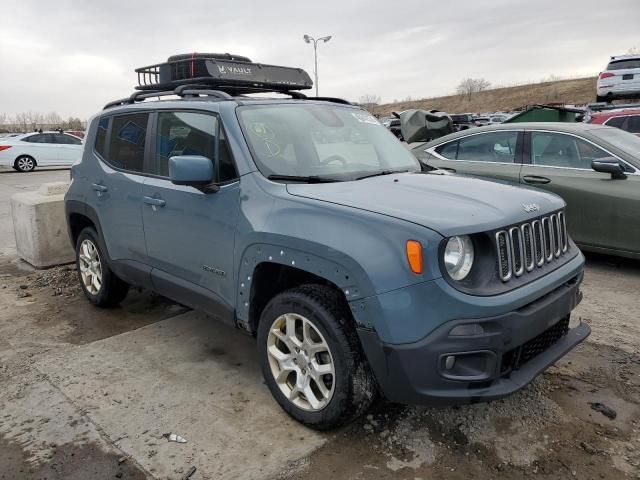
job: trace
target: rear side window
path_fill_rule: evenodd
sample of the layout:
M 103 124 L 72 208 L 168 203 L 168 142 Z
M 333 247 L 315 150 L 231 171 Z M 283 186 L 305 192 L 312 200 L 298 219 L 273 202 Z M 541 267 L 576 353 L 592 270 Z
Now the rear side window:
M 609 126 L 623 129 L 624 125 L 626 122 L 628 117 L 621 116 L 619 117 L 615 117 L 611 118 L 605 122 L 605 125 Z
M 219 135 L 216 182 L 225 182 L 235 179 L 237 175 L 226 140 L 219 126 L 217 117 L 210 114 L 191 112 L 159 112 L 158 117 L 158 123 L 155 143 L 156 163 L 156 174 L 165 177 L 169 177 L 169 159 L 174 156 L 185 155 L 200 155 L 212 160 L 216 158 L 216 135 Z
M 108 145 L 107 161 L 118 168 L 134 172 L 143 172 L 145 143 L 149 113 L 137 113 L 135 114 L 129 114 L 113 116 L 111 120 L 112 124 L 111 129 L 111 134 Z
M 110 119 L 110 117 L 102 117 L 99 121 L 97 130 L 96 134 L 95 149 L 102 157 L 106 159 L 106 141 L 107 135 Z
M 54 139 L 54 143 L 58 144 L 71 145 L 80 145 L 81 141 L 78 139 L 69 135 L 63 134 L 55 134 L 53 135 Z
M 627 60 L 613 61 L 607 66 L 607 70 L 615 70 L 632 69 L 636 69 L 636 68 L 640 69 L 640 59 L 631 59 Z

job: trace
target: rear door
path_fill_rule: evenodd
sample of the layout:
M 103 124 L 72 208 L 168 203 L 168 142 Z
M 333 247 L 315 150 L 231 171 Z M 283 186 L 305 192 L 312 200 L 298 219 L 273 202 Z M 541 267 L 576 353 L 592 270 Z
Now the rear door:
M 146 179 L 143 189 L 143 217 L 145 236 L 154 287 L 158 292 L 192 307 L 201 308 L 227 322 L 233 322 L 234 284 L 233 252 L 240 199 L 240 184 L 227 142 L 217 116 L 211 113 L 187 111 L 160 111 L 155 115 L 152 151 L 154 176 Z M 201 155 L 213 160 L 217 157 L 216 183 L 221 186 L 216 193 L 206 193 L 193 187 L 174 185 L 169 178 L 169 158 L 177 155 Z
M 95 144 L 91 146 L 93 155 L 99 160 L 91 163 L 96 166 L 88 170 L 87 177 L 89 188 L 86 198 L 88 203 L 98 214 L 109 257 L 116 263 L 117 273 L 133 283 L 144 286 L 150 286 L 150 267 L 146 267 L 147 261 L 142 222 L 142 187 L 147 171 L 145 159 L 149 113 L 145 112 L 134 112 L 123 114 L 109 115 L 101 118 L 98 123 Z
M 518 182 L 520 173 L 523 131 L 519 130 L 498 130 L 468 135 L 431 148 L 426 151 L 427 156 L 420 158 L 428 165 L 449 171 L 453 173 L 458 173 Z
M 521 179 L 523 184 L 547 190 L 559 195 L 567 202 L 566 219 L 569 232 L 576 242 L 586 246 L 627 251 L 640 251 L 640 247 L 632 241 L 636 234 L 632 234 L 631 229 L 640 230 L 637 220 L 640 205 L 639 176 L 634 174 L 624 179 L 612 179 L 611 175 L 594 171 L 591 167 L 591 161 L 600 158 L 611 158 L 611 154 L 589 141 L 574 135 L 556 132 L 540 131 L 529 131 L 525 137 L 525 155 L 526 163 L 522 166 Z

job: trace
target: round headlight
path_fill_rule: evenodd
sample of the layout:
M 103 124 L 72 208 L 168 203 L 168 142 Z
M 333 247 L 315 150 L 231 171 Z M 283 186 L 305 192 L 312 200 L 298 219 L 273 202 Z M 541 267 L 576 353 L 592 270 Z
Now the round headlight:
M 468 235 L 451 237 L 447 242 L 444 253 L 444 261 L 445 267 L 449 275 L 453 280 L 460 281 L 467 277 L 472 267 L 474 259 L 474 252 L 472 240 Z

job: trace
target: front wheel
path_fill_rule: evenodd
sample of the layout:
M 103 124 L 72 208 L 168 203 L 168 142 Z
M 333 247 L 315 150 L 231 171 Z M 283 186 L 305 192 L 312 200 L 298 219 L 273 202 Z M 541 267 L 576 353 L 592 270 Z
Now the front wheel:
M 91 227 L 86 227 L 81 231 L 76 243 L 76 262 L 80 284 L 85 295 L 90 302 L 97 306 L 104 307 L 112 307 L 120 303 L 128 293 L 129 285 L 117 277 L 111 270 L 105 261 L 105 257 L 99 246 L 98 235 L 95 229 Z
M 321 285 L 304 285 L 279 294 L 272 299 L 262 313 L 258 330 L 258 342 L 261 366 L 266 383 L 275 399 L 288 414 L 305 425 L 320 430 L 325 430 L 347 423 L 366 411 L 375 397 L 376 388 L 353 326 L 350 312 L 346 302 L 337 291 Z
M 15 160 L 14 165 L 14 169 L 20 172 L 29 172 L 33 171 L 36 165 L 35 159 L 27 155 L 21 155 Z

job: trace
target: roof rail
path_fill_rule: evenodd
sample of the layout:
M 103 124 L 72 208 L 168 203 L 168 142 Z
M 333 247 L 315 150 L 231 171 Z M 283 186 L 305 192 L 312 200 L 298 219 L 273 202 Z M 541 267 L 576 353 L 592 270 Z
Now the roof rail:
M 107 103 L 103 109 L 107 109 L 116 106 L 131 104 L 141 101 L 143 101 L 147 98 L 168 96 L 191 97 L 196 97 L 201 95 L 205 95 L 210 97 L 214 97 L 220 100 L 229 100 L 234 97 L 225 92 L 217 90 L 213 90 L 207 85 L 194 84 L 192 85 L 186 84 L 177 87 L 172 90 L 150 91 L 137 91 L 133 93 L 127 98 L 117 100 Z

